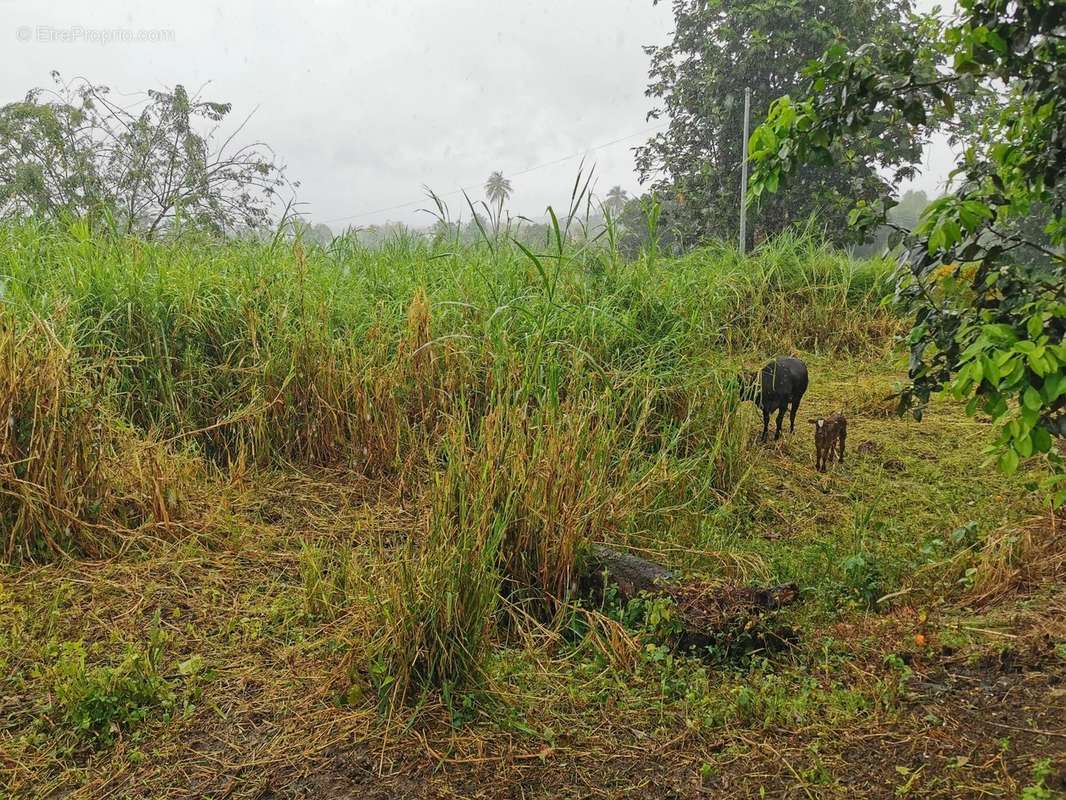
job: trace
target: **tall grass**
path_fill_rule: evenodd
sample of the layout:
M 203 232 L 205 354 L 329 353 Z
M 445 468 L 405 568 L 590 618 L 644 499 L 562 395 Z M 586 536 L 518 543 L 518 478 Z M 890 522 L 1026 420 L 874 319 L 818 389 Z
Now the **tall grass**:
M 20 322 L 0 312 L 0 532 L 0 551 L 7 562 L 18 562 L 42 553 L 57 554 L 71 548 L 96 557 L 123 547 L 136 531 L 180 528 L 189 501 L 201 492 L 207 477 L 196 461 L 156 440 L 150 432 L 136 432 L 114 409 L 107 379 L 109 364 L 85 362 L 57 339 L 49 323 L 38 318 Z
M 501 587 L 498 564 L 504 532 L 513 512 L 513 495 L 500 503 L 485 494 L 492 491 L 487 481 L 469 481 L 467 457 L 472 433 L 467 419 L 460 419 L 450 429 L 441 447 L 442 469 L 433 476 L 429 493 L 432 511 L 426 517 L 426 536 L 410 539 L 394 580 L 388 588 L 386 608 L 387 626 L 379 639 L 383 644 L 378 690 L 386 690 L 391 701 L 403 700 L 424 689 L 452 687 L 478 679 L 480 658 L 499 605 Z
M 878 263 L 858 264 L 804 236 L 784 236 L 745 258 L 726 246 L 711 246 L 676 260 L 648 255 L 628 263 L 590 241 L 573 246 L 559 228 L 546 253 L 534 252 L 498 237 L 468 248 L 406 236 L 374 251 L 342 239 L 327 250 L 281 239 L 268 243 L 183 240 L 151 243 L 93 233 L 80 223 L 65 229 L 29 223 L 0 225 L 0 399 L 7 425 L 0 439 L 0 517 L 5 521 L 7 559 L 63 551 L 100 552 L 99 533 L 119 536 L 138 525 L 172 525 L 180 463 L 199 457 L 202 472 L 234 465 L 329 464 L 400 487 L 427 507 L 426 528 L 412 537 L 392 602 L 390 665 L 399 686 L 439 686 L 469 672 L 502 601 L 547 618 L 572 589 L 583 551 L 593 541 L 644 541 L 668 530 L 675 538 L 733 490 L 743 475 L 747 440 L 730 379 L 739 363 L 797 349 L 858 350 L 880 341 L 895 322 L 878 307 L 886 268 Z

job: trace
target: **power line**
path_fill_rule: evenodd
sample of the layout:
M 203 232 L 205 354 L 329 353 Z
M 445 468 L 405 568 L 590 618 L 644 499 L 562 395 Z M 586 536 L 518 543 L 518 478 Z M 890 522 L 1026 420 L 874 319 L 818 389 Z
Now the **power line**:
M 626 135 L 605 143 L 591 147 L 576 153 L 531 167 L 514 173 L 510 173 L 508 177 L 516 177 L 528 174 L 538 170 L 570 161 L 591 152 L 603 149 L 619 143 L 665 127 L 670 123 L 663 123 Z M 320 221 L 324 224 L 356 219 L 396 210 L 412 207 L 426 202 L 425 197 L 391 206 Z M 471 182 L 470 184 L 449 192 L 438 194 L 438 197 L 450 197 L 478 187 L 481 182 Z

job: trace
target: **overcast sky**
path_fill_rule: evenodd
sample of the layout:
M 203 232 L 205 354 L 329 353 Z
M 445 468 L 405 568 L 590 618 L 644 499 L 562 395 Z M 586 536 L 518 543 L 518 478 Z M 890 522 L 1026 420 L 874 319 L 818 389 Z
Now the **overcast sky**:
M 134 92 L 181 83 L 192 89 L 206 83 L 204 98 L 233 103 L 233 120 L 255 112 L 244 134 L 269 143 L 287 166 L 309 219 L 335 228 L 394 220 L 423 223 L 423 183 L 444 194 L 466 186 L 476 198 L 488 173 L 499 169 L 513 181 L 513 211 L 539 218 L 549 203 L 564 207 L 582 154 L 595 165 L 601 194 L 615 184 L 638 193 L 631 148 L 648 136 L 647 61 L 641 45 L 666 42 L 672 27 L 670 2 L 653 6 L 651 0 L 541 0 L 537 2 L 466 0 L 324 0 L 291 4 L 271 0 L 150 4 L 124 0 L 95 0 L 91 3 L 0 0 L 2 70 L 0 74 L 0 103 L 21 98 L 30 87 L 49 85 L 51 69 L 111 86 L 114 92 Z M 927 158 L 928 174 L 919 184 L 929 189 L 946 174 L 942 150 Z M 450 196 L 453 213 L 461 210 L 462 197 Z M 144 37 L 146 41 L 115 41 L 116 36 Z

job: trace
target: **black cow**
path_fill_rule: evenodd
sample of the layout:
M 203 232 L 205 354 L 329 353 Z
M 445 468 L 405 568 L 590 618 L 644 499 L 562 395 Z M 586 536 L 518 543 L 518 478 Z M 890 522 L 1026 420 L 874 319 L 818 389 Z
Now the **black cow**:
M 749 373 L 740 377 L 740 395 L 742 400 L 752 400 L 762 410 L 764 425 L 761 440 L 765 442 L 768 437 L 768 429 L 771 413 L 777 411 L 777 417 L 775 439 L 780 439 L 783 418 L 786 408 L 790 408 L 790 432 L 794 432 L 794 423 L 800 402 L 808 387 L 808 373 L 805 363 L 796 357 L 782 357 L 765 366 L 759 374 Z

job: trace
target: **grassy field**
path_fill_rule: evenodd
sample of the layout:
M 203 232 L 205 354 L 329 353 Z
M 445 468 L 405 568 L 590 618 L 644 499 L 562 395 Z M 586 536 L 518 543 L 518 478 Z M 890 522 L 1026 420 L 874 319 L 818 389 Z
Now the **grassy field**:
M 296 243 L 147 243 L 26 224 L 0 228 L 0 550 L 0 796 L 161 798 L 1053 797 L 1066 786 L 1066 541 L 1059 522 L 1026 487 L 1035 467 L 1008 479 L 984 463 L 989 426 L 938 398 L 921 423 L 891 413 L 906 366 L 892 339 L 903 327 L 880 302 L 888 289 L 886 264 L 853 262 L 806 239 L 779 238 L 745 259 L 726 247 L 627 262 L 606 247 L 581 249 L 560 239 L 531 254 L 508 246 L 455 249 L 402 238 L 373 251 L 340 239 L 329 251 Z M 592 544 L 611 544 L 723 586 L 797 582 L 802 600 L 698 655 L 671 647 L 675 610 L 666 601 L 592 602 L 578 592 L 576 579 Z M 755 407 L 738 403 L 735 374 L 786 352 L 804 357 L 813 378 L 794 434 L 762 446 Z M 848 460 L 818 474 L 807 417 L 836 410 L 849 415 Z

